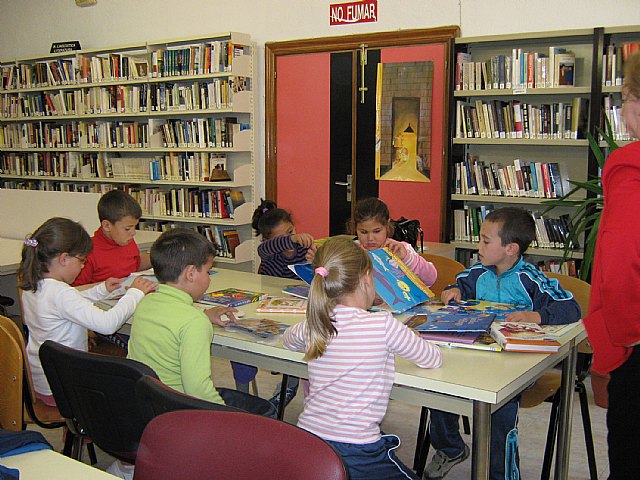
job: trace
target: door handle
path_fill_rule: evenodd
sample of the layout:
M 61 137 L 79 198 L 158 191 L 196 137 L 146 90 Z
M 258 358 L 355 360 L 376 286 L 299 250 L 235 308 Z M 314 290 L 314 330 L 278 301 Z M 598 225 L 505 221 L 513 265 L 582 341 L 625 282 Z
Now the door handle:
M 347 199 L 346 197 L 347 202 L 351 202 L 352 194 L 352 174 L 348 174 L 345 182 L 339 181 L 335 181 L 334 184 L 337 185 L 342 186 L 346 186 L 347 188 L 346 193 Z

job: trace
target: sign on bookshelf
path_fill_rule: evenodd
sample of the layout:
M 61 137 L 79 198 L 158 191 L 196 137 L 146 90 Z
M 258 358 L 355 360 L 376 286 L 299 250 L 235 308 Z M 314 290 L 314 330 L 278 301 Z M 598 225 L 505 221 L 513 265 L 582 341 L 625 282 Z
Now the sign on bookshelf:
M 80 41 L 67 41 L 65 42 L 56 42 L 52 43 L 50 53 L 58 53 L 70 51 L 81 50 Z

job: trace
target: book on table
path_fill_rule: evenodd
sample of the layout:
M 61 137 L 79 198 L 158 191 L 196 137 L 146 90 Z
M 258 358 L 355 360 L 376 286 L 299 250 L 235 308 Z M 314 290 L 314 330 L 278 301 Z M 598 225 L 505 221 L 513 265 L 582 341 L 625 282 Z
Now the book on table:
M 407 310 L 404 313 L 412 315 L 427 315 L 435 313 L 462 314 L 474 314 L 483 313 L 496 315 L 494 320 L 503 320 L 509 313 L 530 309 L 525 305 L 518 305 L 503 303 L 484 301 L 486 300 L 462 300 L 458 302 L 452 301 L 445 305 L 442 301 L 436 300 L 431 301 L 418 305 Z
M 309 295 L 309 285 L 289 285 L 281 289 L 283 293 L 297 297 L 307 299 Z
M 270 319 L 260 318 L 242 318 L 237 320 L 234 323 L 224 327 L 226 331 L 237 332 L 247 336 L 247 337 L 261 341 L 273 341 L 287 329 L 288 325 Z
M 265 299 L 266 297 L 266 293 L 234 288 L 228 288 L 224 289 L 205 293 L 199 303 L 219 305 L 234 307 L 240 306 Z
M 302 298 L 280 297 L 270 297 L 260 302 L 256 310 L 257 312 L 266 313 L 281 313 L 302 314 L 306 314 L 307 300 Z
M 560 347 L 560 343 L 545 332 L 543 328 L 539 325 L 534 323 L 518 322 L 494 322 L 491 327 L 491 335 L 502 347 L 506 351 L 544 353 L 557 353 Z

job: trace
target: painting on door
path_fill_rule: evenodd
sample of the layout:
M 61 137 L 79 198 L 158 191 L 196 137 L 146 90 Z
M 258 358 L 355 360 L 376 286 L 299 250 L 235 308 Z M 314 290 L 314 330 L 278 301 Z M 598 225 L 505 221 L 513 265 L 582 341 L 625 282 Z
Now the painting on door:
M 382 63 L 378 65 L 377 80 L 376 124 L 376 179 L 385 180 L 420 182 L 431 182 L 431 121 L 433 78 L 434 62 L 423 62 Z

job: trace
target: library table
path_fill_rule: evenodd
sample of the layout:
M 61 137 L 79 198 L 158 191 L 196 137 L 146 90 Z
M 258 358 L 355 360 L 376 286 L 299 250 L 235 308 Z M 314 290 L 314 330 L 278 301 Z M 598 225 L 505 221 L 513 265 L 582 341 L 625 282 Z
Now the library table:
M 7 467 L 20 470 L 20 480 L 38 480 L 42 479 L 53 480 L 113 480 L 115 477 L 103 471 L 51 450 L 41 450 L 10 456 L 0 458 L 0 464 Z
M 581 324 L 577 324 L 575 328 L 560 338 L 561 348 L 558 354 L 541 354 L 481 351 L 466 349 L 443 349 L 443 366 L 438 369 L 422 369 L 399 357 L 396 358 L 396 376 L 391 398 L 467 416 L 473 418 L 472 449 L 472 478 L 487 479 L 489 474 L 489 447 L 491 414 L 531 384 L 546 371 L 562 362 L 562 396 L 555 468 L 555 479 L 567 479 L 577 344 L 587 336 Z M 216 326 L 212 347 L 212 355 L 303 378 L 307 377 L 306 364 L 303 360 L 303 353 L 283 349 L 281 338 L 274 344 L 259 343 L 240 334 Z M 284 286 L 298 282 L 294 280 L 270 277 L 249 273 L 220 269 L 211 278 L 210 291 L 231 287 L 263 292 L 276 296 L 284 295 L 281 291 Z M 240 307 L 248 317 L 267 317 L 288 324 L 293 324 L 302 320 L 302 315 L 280 314 L 256 314 L 257 303 Z

